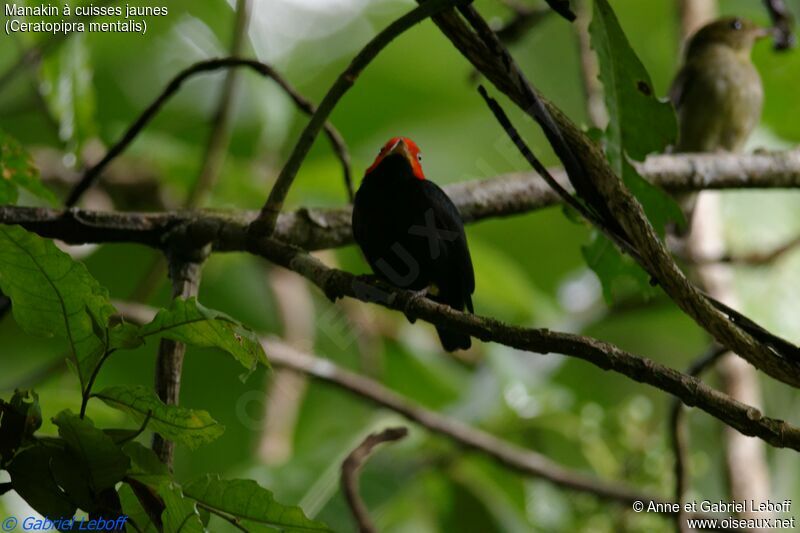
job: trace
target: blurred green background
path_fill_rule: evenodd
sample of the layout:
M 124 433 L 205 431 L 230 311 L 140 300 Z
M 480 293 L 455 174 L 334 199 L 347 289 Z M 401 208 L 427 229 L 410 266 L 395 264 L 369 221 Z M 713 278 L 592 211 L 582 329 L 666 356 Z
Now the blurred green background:
M 245 254 L 214 255 L 205 266 L 199 301 L 234 316 L 260 332 L 282 334 L 285 323 L 273 286 L 290 287 L 294 298 L 311 297 L 314 335 L 304 340 L 317 354 L 372 377 L 413 400 L 546 455 L 568 467 L 668 496 L 673 489 L 672 458 L 667 429 L 671 397 L 575 359 L 522 353 L 481 342 L 461 360 L 441 353 L 432 328 L 367 304 L 330 303 L 315 290 Z M 96 161 L 179 70 L 203 58 L 227 55 L 234 19 L 233 7 L 223 0 L 169 0 L 169 16 L 149 19 L 147 34 L 86 34 L 73 36 L 48 52 L 40 66 L 24 70 L 0 94 L 0 126 L 21 141 L 34 155 L 49 186 L 63 193 L 66 180 L 87 161 Z M 242 383 L 236 363 L 212 350 L 189 349 L 184 370 L 182 404 L 207 410 L 227 427 L 222 438 L 197 451 L 178 450 L 177 479 L 186 481 L 206 472 L 257 479 L 286 503 L 295 503 L 338 530 L 353 529 L 338 483 L 339 462 L 368 432 L 403 420 L 336 389 L 313 382 L 306 388 L 262 369 Z M 672 367 L 684 368 L 705 350 L 709 338 L 664 297 L 607 308 L 598 282 L 582 261 L 580 250 L 590 232 L 553 209 L 470 225 L 467 230 L 476 270 L 475 311 L 517 324 L 580 332 L 609 341 Z M 362 492 L 380 531 L 672 531 L 673 522 L 519 475 L 412 425 L 410 439 L 379 451 L 363 471 Z M 350 147 L 356 181 L 388 137 L 405 134 L 421 145 L 427 177 L 443 184 L 527 169 L 477 94 L 469 65 L 428 20 L 399 37 L 364 72 L 330 117 Z M 247 54 L 272 64 L 306 96 L 317 103 L 352 56 L 381 28 L 414 5 L 410 0 L 256 0 L 246 46 Z M 214 73 L 191 80 L 107 173 L 106 183 L 85 199 L 94 208 L 153 210 L 179 208 L 199 172 L 224 73 Z M 272 82 L 242 70 L 227 158 L 207 208 L 258 209 L 307 119 Z M 575 35 L 565 20 L 550 15 L 510 49 L 533 83 L 578 123 L 587 123 Z M 800 233 L 800 197 L 794 191 L 725 193 L 726 241 L 732 251 L 768 250 Z M 736 269 L 736 285 L 746 312 L 788 338 L 799 342 L 800 254 L 793 253 L 766 267 Z M 800 141 L 799 56 L 797 50 L 779 54 L 762 42 L 753 55 L 765 83 L 766 103 L 761 127 L 751 141 L 752 148 L 781 148 Z M 676 0 L 611 0 L 623 27 L 663 96 L 675 71 L 679 49 Z M 134 245 L 72 248 L 116 300 L 129 300 L 157 255 Z M 719 422 L 694 410 L 690 416 L 692 496 L 702 499 L 727 499 Z M 64 345 L 23 335 L 9 315 L 0 322 L 0 385 L 3 395 L 63 353 Z M 337 206 L 347 202 L 340 165 L 321 135 L 301 170 L 289 198 L 291 206 Z M 155 343 L 108 362 L 97 384 L 153 382 Z M 45 417 L 80 403 L 76 377 L 63 372 L 37 385 Z M 769 449 L 774 500 L 800 497 L 796 452 Z M 765 410 L 770 416 L 792 420 L 800 403 L 791 389 L 764 378 Z M 286 393 L 281 386 L 300 391 L 297 420 L 275 429 L 264 413 Z M 0 73 L 44 35 L 0 36 Z M 557 163 L 535 125 L 509 104 L 505 107 L 545 163 Z M 358 273 L 368 270 L 355 247 L 321 254 L 327 262 Z M 759 1 L 724 0 L 721 11 L 768 23 Z M 479 0 L 476 7 L 495 23 L 509 18 L 511 12 L 496 0 Z M 11 494 L 0 498 L 0 514 L 21 514 L 25 504 Z M 163 276 L 146 303 L 163 307 L 170 295 Z M 121 421 L 119 414 L 93 403 L 89 413 L 103 423 Z M 213 531 L 231 527 L 215 521 Z M 789 6 L 800 14 L 799 0 Z

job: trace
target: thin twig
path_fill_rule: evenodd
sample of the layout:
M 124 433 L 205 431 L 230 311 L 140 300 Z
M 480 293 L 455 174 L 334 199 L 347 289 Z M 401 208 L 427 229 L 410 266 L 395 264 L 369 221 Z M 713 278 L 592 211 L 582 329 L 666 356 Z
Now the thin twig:
M 325 121 L 341 98 L 354 84 L 358 76 L 375 57 L 395 38 L 419 22 L 443 10 L 463 3 L 469 0 L 429 0 L 397 19 L 380 32 L 364 46 L 330 88 L 300 135 L 289 158 L 283 167 L 258 217 L 251 225 L 251 232 L 255 235 L 270 235 L 274 232 L 279 214 L 298 171 Z
M 189 193 L 184 206 L 190 208 L 202 205 L 216 182 L 225 159 L 230 136 L 230 122 L 239 83 L 239 73 L 237 69 L 228 69 L 223 82 L 218 103 L 204 155 L 200 172 Z M 250 0 L 237 0 L 234 21 L 233 35 L 229 57 L 240 57 L 241 55 L 249 22 Z
M 554 11 L 548 8 L 533 8 L 523 4 L 510 3 L 506 2 L 506 4 L 513 12 L 513 16 L 507 21 L 495 29 L 495 31 L 500 39 L 507 44 L 512 44 L 518 41 L 532 29 L 547 18 Z
M 741 254 L 727 254 L 717 257 L 698 257 L 693 255 L 689 258 L 693 264 L 699 265 L 718 264 L 729 264 L 755 267 L 768 265 L 772 264 L 785 255 L 794 250 L 800 245 L 800 236 L 797 236 L 774 248 L 763 252 L 753 252 Z
M 287 81 L 270 66 L 256 60 L 237 58 L 220 58 L 207 60 L 193 64 L 173 78 L 164 90 L 134 122 L 117 142 L 109 150 L 99 162 L 85 171 L 79 182 L 71 191 L 65 204 L 70 207 L 76 204 L 84 192 L 90 188 L 107 166 L 126 149 L 142 130 L 157 114 L 166 103 L 180 88 L 184 82 L 198 74 L 224 69 L 245 67 L 273 80 L 287 93 L 298 108 L 307 113 L 313 113 L 315 107 L 294 89 Z M 349 175 L 349 158 L 340 135 L 328 122 L 321 125 L 325 131 L 342 163 L 345 175 Z
M 375 447 L 383 443 L 394 442 L 405 438 L 409 432 L 406 427 L 394 427 L 385 429 L 379 433 L 372 433 L 365 438 L 362 443 L 348 454 L 341 467 L 341 484 L 347 503 L 356 522 L 360 533 L 378 533 L 371 519 L 368 510 L 359 493 L 359 474 L 362 467 L 371 454 Z
M 793 47 L 795 43 L 796 39 L 793 33 L 794 22 L 794 18 L 783 0 L 764 0 L 764 5 L 768 11 L 774 27 L 774 46 L 776 50 L 785 50 Z
M 689 453 L 688 432 L 686 421 L 686 414 L 683 403 L 676 399 L 672 403 L 670 419 L 671 439 L 674 452 L 675 496 L 674 500 L 681 508 L 675 516 L 677 529 L 681 533 L 689 533 L 689 529 L 684 504 L 689 485 L 688 457 Z M 686 372 L 687 375 L 698 377 L 728 351 L 720 346 L 712 346 L 702 357 L 693 362 Z
M 557 13 L 567 20 L 571 22 L 576 19 L 576 15 L 571 11 L 570 4 L 569 0 L 545 0 L 548 5 Z

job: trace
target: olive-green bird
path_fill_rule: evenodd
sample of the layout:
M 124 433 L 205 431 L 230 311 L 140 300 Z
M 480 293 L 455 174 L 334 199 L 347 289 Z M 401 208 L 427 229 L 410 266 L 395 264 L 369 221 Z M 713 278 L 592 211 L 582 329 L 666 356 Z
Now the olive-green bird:
M 771 31 L 757 26 L 749 20 L 728 16 L 712 22 L 700 29 L 690 40 L 686 48 L 685 61 L 674 81 L 669 95 L 678 113 L 679 135 L 676 152 L 691 152 L 740 151 L 760 119 L 763 100 L 763 90 L 761 80 L 757 70 L 751 61 L 751 51 L 756 40 L 769 35 Z

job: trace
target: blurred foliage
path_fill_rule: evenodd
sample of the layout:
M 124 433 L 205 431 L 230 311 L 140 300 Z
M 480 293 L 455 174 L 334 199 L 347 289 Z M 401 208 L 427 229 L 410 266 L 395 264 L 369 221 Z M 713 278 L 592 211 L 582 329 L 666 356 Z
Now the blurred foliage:
M 370 306 L 330 303 L 312 289 L 316 314 L 314 352 L 365 374 L 415 401 L 548 456 L 568 467 L 668 495 L 673 481 L 666 426 L 670 397 L 572 358 L 524 354 L 501 346 L 480 344 L 462 360 L 441 354 L 431 327 Z M 21 71 L 0 93 L 1 202 L 37 205 L 52 198 L 38 183 L 38 173 L 49 190 L 63 192 L 74 172 L 97 160 L 178 71 L 197 60 L 226 54 L 233 25 L 231 2 L 170 0 L 169 16 L 150 19 L 147 35 L 96 33 L 55 41 L 41 62 Z M 273 373 L 261 366 L 243 383 L 241 359 L 220 356 L 220 344 L 189 347 L 185 364 L 181 405 L 210 412 L 226 432 L 197 450 L 179 447 L 173 484 L 159 484 L 159 493 L 175 509 L 192 509 L 190 483 L 202 473 L 220 473 L 223 479 L 249 478 L 335 530 L 350 530 L 353 525 L 337 483 L 341 459 L 371 430 L 400 422 L 397 417 L 328 385 L 311 382 L 301 398 L 296 422 L 287 435 L 268 435 L 264 411 L 279 391 Z M 584 332 L 681 369 L 706 349 L 707 336 L 655 289 L 650 300 L 622 298 L 607 308 L 598 279 L 589 271 L 581 251 L 591 238 L 590 231 L 555 208 L 519 216 L 485 221 L 466 227 L 476 266 L 476 311 L 518 324 Z M 362 493 L 381 531 L 672 531 L 672 521 L 644 514 L 516 474 L 445 439 L 412 427 L 411 439 L 380 450 L 362 471 Z M 440 184 L 528 169 L 482 103 L 470 80 L 471 68 L 430 22 L 423 22 L 392 43 L 365 71 L 331 116 L 351 150 L 355 174 L 361 174 L 387 137 L 408 134 L 422 147 L 426 174 Z M 317 103 L 337 74 L 370 36 L 413 5 L 406 0 L 344 0 L 340 2 L 263 0 L 255 3 L 248 43 L 250 54 L 275 66 L 305 95 Z M 126 204 L 122 185 L 157 179 L 158 190 L 131 188 L 142 210 L 179 207 L 199 172 L 224 73 L 213 73 L 190 81 L 108 172 L 106 182 L 86 200 L 101 209 Z M 306 120 L 272 82 L 242 72 L 226 160 L 208 208 L 257 209 Z M 4 396 L 34 378 L 44 421 L 35 438 L 57 437 L 61 427 L 50 419 L 57 413 L 79 412 L 81 387 L 75 375 L 58 371 L 36 376 L 66 352 L 63 340 L 30 335 L 8 316 L 0 322 L 0 387 Z M 214 256 L 205 264 L 199 300 L 261 333 L 281 334 L 285 324 L 269 282 L 270 266 L 243 254 Z M 511 48 L 532 82 L 578 123 L 586 123 L 575 35 L 564 19 L 550 15 Z M 793 191 L 724 193 L 725 241 L 733 252 L 772 249 L 800 233 L 800 196 Z M 663 97 L 677 67 L 679 48 L 675 0 L 609 0 L 628 42 L 650 76 L 655 96 Z M 795 87 L 800 71 L 799 52 L 776 53 L 764 42 L 753 52 L 766 92 L 764 117 L 750 148 L 779 148 L 800 142 L 800 104 Z M 800 306 L 797 284 L 800 254 L 790 253 L 771 266 L 736 268 L 735 279 L 746 312 L 788 338 L 800 340 L 795 318 Z M 67 248 L 112 299 L 130 299 L 158 254 L 130 244 Z M 720 423 L 701 413 L 690 414 L 692 496 L 726 500 Z M 342 205 L 346 198 L 339 164 L 324 138 L 314 145 L 289 197 L 289 207 Z M 96 390 L 124 385 L 134 391 L 152 387 L 156 343 L 148 342 L 110 357 L 97 379 Z M 797 453 L 770 449 L 769 458 L 776 498 L 800 497 Z M 98 439 L 97 428 L 137 428 L 142 412 L 130 423 L 123 412 L 95 401 L 79 434 Z M 0 36 L 0 73 L 15 63 L 22 51 L 52 39 L 43 35 Z M 558 163 L 536 125 L 504 101 L 519 129 L 547 165 Z M 764 386 L 765 410 L 772 416 L 791 419 L 798 404 L 792 390 Z M 369 270 L 355 249 L 349 247 L 325 254 L 325 261 L 357 273 Z M 726 0 L 720 9 L 764 23 L 769 19 L 758 1 Z M 144 447 L 122 449 L 140 475 L 163 481 L 163 472 L 148 471 Z M 494 22 L 512 17 L 500 1 L 479 0 L 476 7 Z M 0 514 L 22 514 L 29 509 L 15 493 L 0 496 Z M 145 304 L 168 307 L 170 290 L 164 276 Z M 289 457 L 270 456 L 263 444 L 268 437 L 287 441 Z M 132 494 L 121 489 L 119 496 L 126 513 L 146 519 Z M 92 334 L 98 318 L 79 307 L 83 331 Z M 231 531 L 230 524 L 212 516 L 209 529 Z M 34 475 L 43 458 L 30 456 L 28 472 Z M 201 528 L 210 517 L 199 512 L 193 526 Z M 800 1 L 792 0 L 789 8 L 800 15 Z M 44 290 L 39 278 L 25 285 Z

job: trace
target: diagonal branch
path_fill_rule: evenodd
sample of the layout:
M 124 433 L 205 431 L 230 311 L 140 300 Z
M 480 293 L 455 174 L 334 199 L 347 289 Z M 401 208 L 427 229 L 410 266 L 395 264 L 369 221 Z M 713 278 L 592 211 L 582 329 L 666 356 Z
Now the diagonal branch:
M 342 97 L 354 84 L 357 78 L 367 65 L 395 38 L 419 22 L 447 8 L 463 3 L 469 0 L 429 0 L 391 23 L 371 40 L 365 46 L 353 59 L 346 69 L 342 72 L 328 91 L 298 139 L 290 156 L 280 173 L 258 217 L 251 225 L 251 233 L 255 235 L 270 235 L 274 232 L 280 211 L 301 165 L 312 146 L 324 122 Z
M 71 191 L 66 202 L 67 207 L 74 206 L 86 190 L 90 188 L 109 164 L 125 150 L 168 101 L 181 87 L 188 80 L 198 74 L 223 69 L 246 67 L 265 77 L 270 78 L 278 84 L 300 110 L 310 114 L 315 113 L 315 107 L 306 99 L 276 71 L 271 66 L 255 60 L 229 57 L 201 61 L 190 66 L 174 77 L 162 92 L 134 122 L 98 163 L 86 170 L 80 180 Z M 349 176 L 349 157 L 340 134 L 329 123 L 325 122 L 319 126 L 324 129 L 341 161 L 346 176 Z
M 648 220 L 640 204 L 610 167 L 599 147 L 553 104 L 545 100 L 532 88 L 511 57 L 477 12 L 470 10 L 468 20 L 477 29 L 473 33 L 454 12 L 443 13 L 433 18 L 442 31 L 483 75 L 537 121 L 562 163 L 579 196 L 597 212 L 606 228 L 627 241 L 638 253 L 643 269 L 650 274 L 677 305 L 701 327 L 707 331 L 719 342 L 777 380 L 800 387 L 800 365 L 787 357 L 794 357 L 797 348 L 771 334 L 743 317 L 735 317 L 731 310 L 707 298 L 684 275 Z M 786 353 L 786 359 L 775 352 Z
M 316 285 L 331 299 L 346 296 L 379 305 L 402 312 L 411 319 L 420 319 L 442 328 L 462 332 L 487 342 L 495 342 L 524 351 L 541 354 L 558 353 L 582 359 L 604 370 L 612 370 L 639 382 L 653 386 L 675 396 L 687 405 L 696 406 L 745 435 L 758 437 L 776 447 L 787 447 L 800 451 L 800 428 L 781 420 L 766 417 L 758 410 L 709 387 L 703 382 L 646 358 L 631 354 L 614 345 L 588 337 L 542 329 L 526 328 L 509 325 L 494 319 L 460 312 L 422 297 L 416 293 L 387 287 L 367 277 L 359 277 L 343 271 L 329 268 L 320 261 L 302 250 L 271 238 L 249 243 L 249 251 L 301 275 Z

